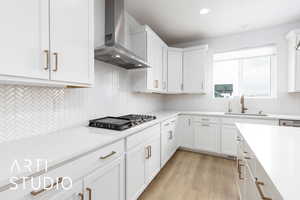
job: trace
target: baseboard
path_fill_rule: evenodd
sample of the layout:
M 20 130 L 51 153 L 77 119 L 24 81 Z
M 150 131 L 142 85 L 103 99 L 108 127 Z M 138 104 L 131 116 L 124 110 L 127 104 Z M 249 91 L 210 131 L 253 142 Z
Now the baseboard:
M 236 157 L 234 156 L 223 154 L 219 153 L 211 152 L 200 150 L 193 149 L 191 148 L 183 147 L 179 147 L 179 150 L 182 150 L 192 152 L 201 154 L 208 155 L 216 157 L 219 157 L 231 160 L 236 160 Z

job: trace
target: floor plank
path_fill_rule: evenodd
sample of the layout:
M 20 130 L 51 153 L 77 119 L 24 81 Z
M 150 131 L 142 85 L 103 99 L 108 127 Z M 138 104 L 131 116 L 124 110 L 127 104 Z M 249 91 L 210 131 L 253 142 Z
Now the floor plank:
M 166 165 L 152 182 L 138 200 L 238 200 L 238 193 L 235 181 L 235 162 L 233 161 L 201 154 L 184 151 L 177 151 L 173 157 Z

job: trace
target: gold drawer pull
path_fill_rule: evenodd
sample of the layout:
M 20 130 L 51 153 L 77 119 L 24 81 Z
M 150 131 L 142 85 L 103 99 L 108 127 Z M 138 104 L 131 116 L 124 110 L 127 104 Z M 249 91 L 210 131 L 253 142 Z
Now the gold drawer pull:
M 243 160 L 239 159 L 237 161 L 238 168 L 238 172 L 239 178 L 240 180 L 244 180 L 244 178 L 242 176 L 242 172 L 241 167 L 245 165 L 239 163 Z
M 259 181 L 258 181 L 257 177 L 255 183 L 259 193 L 262 199 L 263 200 L 272 200 L 272 199 L 265 196 L 262 190 L 261 186 L 264 186 L 264 183 Z
M 243 157 L 247 160 L 251 160 L 251 157 L 247 156 Z
M 145 149 L 145 151 L 146 157 L 144 158 L 149 159 L 151 156 L 151 148 L 150 150 L 151 146 L 147 146 Z
M 50 65 L 49 58 L 49 50 L 44 50 L 44 53 L 46 57 L 46 64 L 44 68 L 44 70 L 48 70 L 49 68 L 49 63 Z
M 169 126 L 171 124 L 167 123 L 163 126 Z
M 84 195 L 81 193 L 78 194 L 78 195 L 80 198 L 80 200 L 84 200 Z
M 58 53 L 56 52 L 54 53 L 53 54 L 55 58 L 55 68 L 51 71 L 56 72 L 58 71 Z
M 168 139 L 171 140 L 173 139 L 173 131 L 169 131 L 169 135 Z
M 112 156 L 118 152 L 112 151 L 111 153 L 105 156 L 99 158 L 103 160 L 108 158 Z
M 203 118 L 200 120 L 205 121 L 210 121 L 210 119 L 208 118 Z
M 89 200 L 92 200 L 92 189 L 90 188 L 86 188 L 87 192 L 88 190 L 89 196 Z
M 51 187 L 51 189 L 55 187 L 57 185 L 61 183 L 62 183 L 63 179 L 63 177 L 59 177 L 61 178 L 58 178 L 58 181 L 54 183 L 49 185 L 42 189 L 37 191 L 33 191 L 32 190 L 31 195 L 36 196 L 44 192 L 49 190 Z

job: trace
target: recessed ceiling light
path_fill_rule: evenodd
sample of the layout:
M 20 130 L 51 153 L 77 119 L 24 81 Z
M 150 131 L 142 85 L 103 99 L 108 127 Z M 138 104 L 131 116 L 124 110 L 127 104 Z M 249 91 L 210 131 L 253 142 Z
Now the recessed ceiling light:
M 121 57 L 118 53 L 117 55 L 116 53 L 115 58 L 120 58 Z
M 203 8 L 200 10 L 200 14 L 203 15 L 209 14 L 211 11 L 209 8 Z

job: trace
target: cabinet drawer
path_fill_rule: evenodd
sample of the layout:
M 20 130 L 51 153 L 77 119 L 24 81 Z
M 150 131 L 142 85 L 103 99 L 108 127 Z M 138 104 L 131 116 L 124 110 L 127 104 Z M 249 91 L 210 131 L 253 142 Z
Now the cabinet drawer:
M 78 158 L 66 163 L 60 164 L 62 165 L 54 169 L 49 168 L 46 173 L 36 177 L 28 180 L 24 183 L 19 184 L 16 190 L 10 189 L 0 193 L 0 199 L 18 200 L 22 200 L 24 199 L 28 200 L 40 198 L 41 199 L 47 199 L 46 197 L 53 195 L 63 190 L 62 185 L 66 186 L 67 188 L 71 180 L 73 184 L 82 177 L 88 174 L 94 170 L 113 161 L 114 160 L 124 154 L 124 140 L 120 141 L 86 155 Z M 39 192 L 42 188 L 50 185 L 57 182 L 57 187 L 47 191 Z M 59 178 L 63 178 L 62 182 Z
M 234 125 L 236 123 L 246 123 L 259 124 L 274 125 L 278 125 L 278 121 L 277 120 L 273 120 L 257 119 L 250 119 L 234 118 L 222 118 L 222 123 L 225 124 L 230 125 Z
M 246 162 L 250 169 L 252 174 L 255 175 L 256 173 L 256 164 L 257 160 L 253 152 L 250 148 L 246 141 L 244 139 L 243 144 L 243 153 L 242 151 L 244 158 L 245 162 Z
M 196 122 L 201 122 L 205 123 L 206 122 L 213 123 L 217 123 L 221 120 L 220 119 L 216 117 L 202 116 L 195 116 L 194 118 L 193 116 L 193 121 Z
M 142 131 L 138 133 L 127 138 L 127 150 L 131 149 L 143 143 L 150 138 L 159 137 L 160 137 L 160 124 L 156 124 L 158 125 L 153 126 Z
M 278 191 L 277 189 L 272 182 L 259 162 L 257 162 L 256 173 L 256 179 L 259 185 L 258 186 L 261 191 L 260 194 L 261 194 L 261 198 L 266 197 L 270 198 L 273 200 L 283 200 L 283 199 L 281 195 Z
M 163 121 L 161 128 L 162 128 L 162 132 L 167 132 L 165 131 L 173 130 L 174 132 L 177 120 L 177 118 L 173 118 L 168 120 L 164 122 Z

